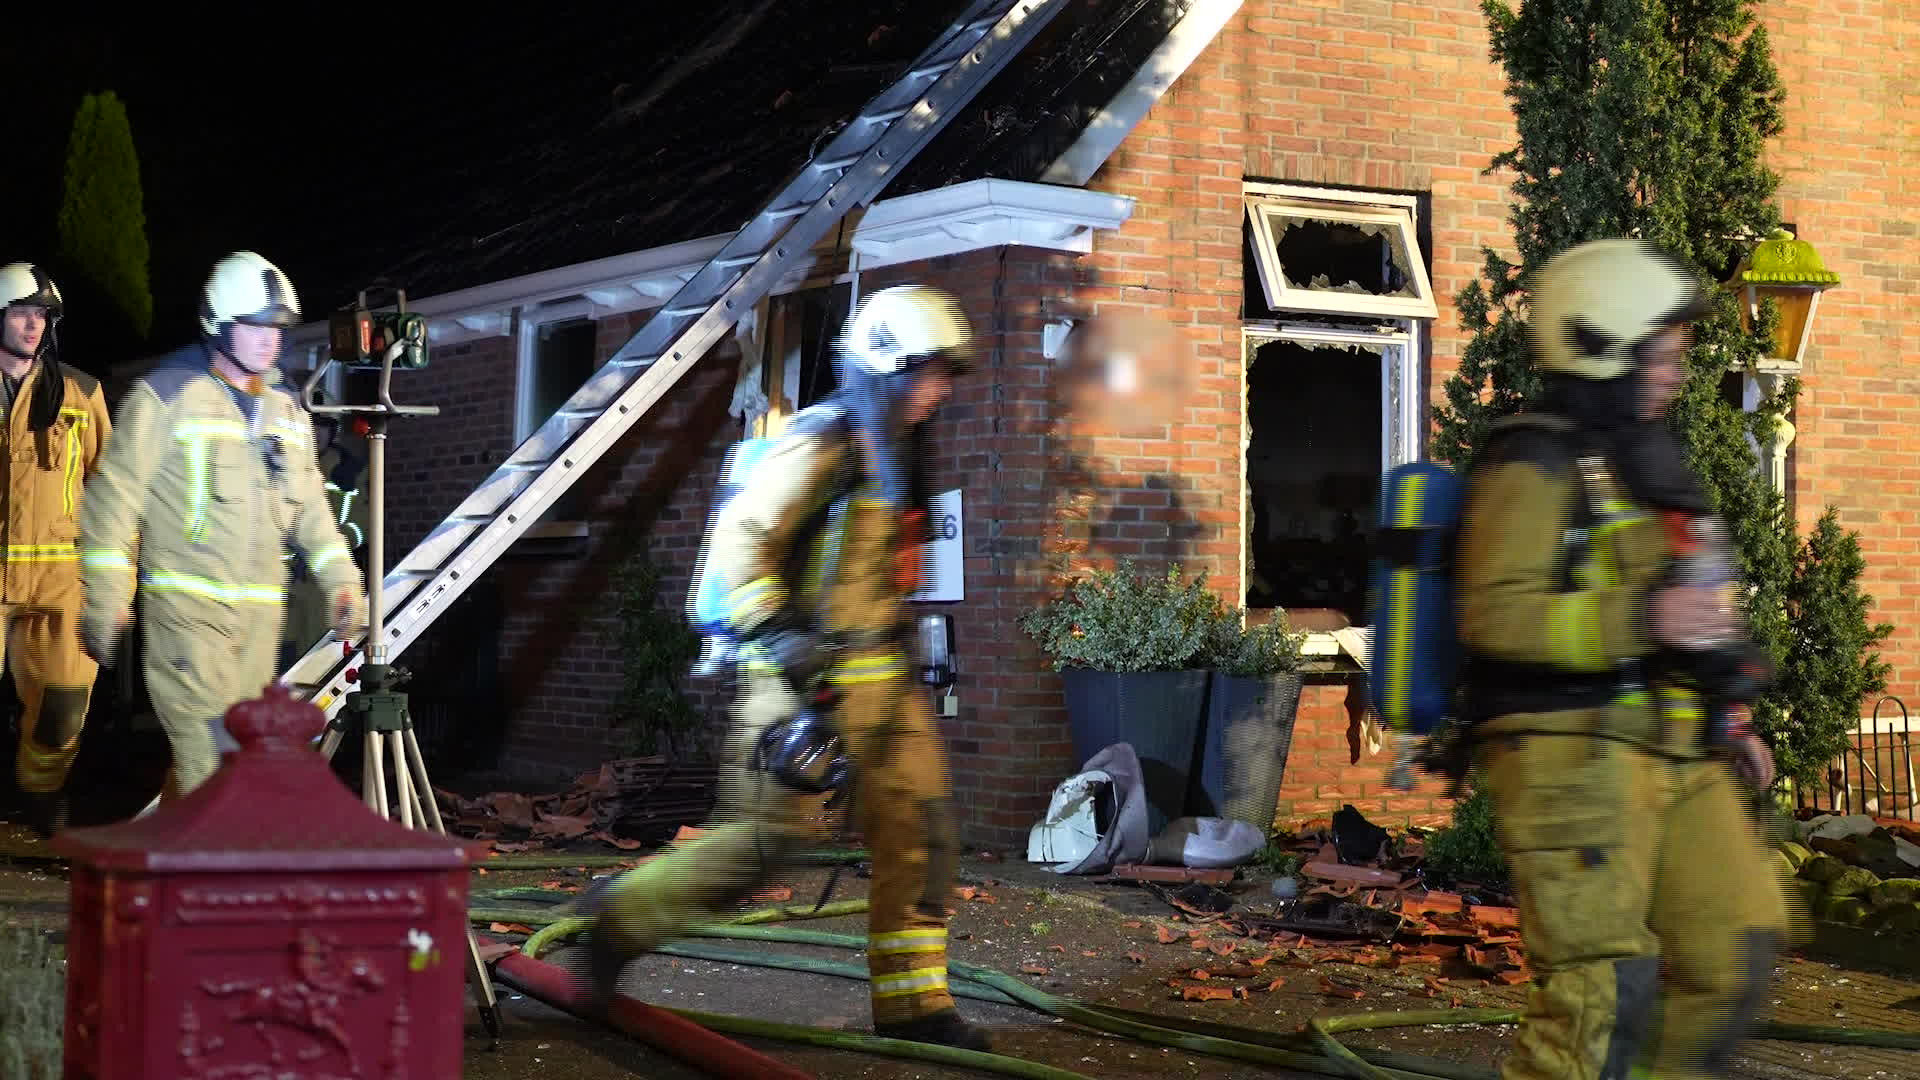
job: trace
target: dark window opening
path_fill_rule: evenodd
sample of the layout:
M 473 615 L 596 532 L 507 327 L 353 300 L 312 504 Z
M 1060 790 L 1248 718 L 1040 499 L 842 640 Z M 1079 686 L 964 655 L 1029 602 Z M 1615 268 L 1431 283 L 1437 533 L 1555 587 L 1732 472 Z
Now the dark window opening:
M 598 369 L 596 323 L 590 318 L 571 318 L 537 326 L 535 336 L 528 437 L 539 430 Z M 585 508 L 576 484 L 565 491 L 541 518 L 542 522 L 570 522 L 584 520 Z
M 786 342 L 789 357 L 797 356 L 799 364 L 797 409 L 804 409 L 831 395 L 839 387 L 833 360 L 833 348 L 850 310 L 851 284 L 836 284 L 786 296 L 789 337 Z
M 1247 452 L 1248 497 L 1250 502 L 1248 608 L 1323 608 L 1341 611 L 1354 625 L 1365 624 L 1370 536 L 1380 478 L 1382 389 L 1379 356 L 1372 352 L 1274 341 L 1259 348 L 1248 373 L 1248 420 L 1251 436 Z
M 1275 243 L 1280 265 L 1289 285 L 1294 288 L 1351 291 L 1355 289 L 1377 296 L 1412 296 L 1412 280 L 1396 263 L 1393 233 L 1384 228 L 1277 214 L 1273 220 L 1280 230 Z

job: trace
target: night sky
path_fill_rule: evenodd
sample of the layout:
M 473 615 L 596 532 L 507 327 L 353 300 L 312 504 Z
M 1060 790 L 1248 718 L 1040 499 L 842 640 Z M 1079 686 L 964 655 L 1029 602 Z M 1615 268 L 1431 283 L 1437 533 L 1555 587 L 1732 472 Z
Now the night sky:
M 77 290 L 69 286 L 63 358 L 92 371 L 194 340 L 197 291 L 213 261 L 239 248 L 258 251 L 290 274 L 310 320 L 351 296 L 364 274 L 395 268 L 419 296 L 459 285 L 616 252 L 586 249 L 598 237 L 643 247 L 737 226 L 730 188 L 756 200 L 804 157 L 805 146 L 879 87 L 869 83 L 917 53 L 952 17 L 962 0 L 877 0 L 822 9 L 780 0 L 711 0 L 703 5 L 593 6 L 537 15 L 436 17 L 401 5 L 262 9 L 238 22 L 168 9 L 161 15 L 27 19 L 31 34 L 0 39 L 6 151 L 0 163 L 0 261 L 53 262 L 67 140 L 81 95 L 110 88 L 124 101 L 140 161 L 156 318 L 148 341 L 86 340 Z M 689 66 L 687 57 L 718 45 L 717 58 Z M 757 27 L 749 41 L 729 37 L 742 24 Z

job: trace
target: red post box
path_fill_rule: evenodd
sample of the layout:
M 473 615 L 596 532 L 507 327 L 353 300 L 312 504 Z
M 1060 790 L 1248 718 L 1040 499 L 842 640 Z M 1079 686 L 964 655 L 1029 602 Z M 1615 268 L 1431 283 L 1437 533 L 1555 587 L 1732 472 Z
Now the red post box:
M 262 698 L 236 705 L 226 723 L 242 746 L 202 788 L 140 820 L 59 834 L 53 846 L 72 860 L 64 1078 L 74 1080 L 450 1080 L 461 1075 L 469 850 L 455 840 L 385 821 L 352 797 L 309 743 L 325 723 L 321 711 L 274 686 Z

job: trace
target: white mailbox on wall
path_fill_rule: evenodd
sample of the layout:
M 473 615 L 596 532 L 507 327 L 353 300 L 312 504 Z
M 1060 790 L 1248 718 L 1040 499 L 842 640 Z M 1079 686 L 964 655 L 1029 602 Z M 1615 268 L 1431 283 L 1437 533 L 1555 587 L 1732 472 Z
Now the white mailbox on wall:
M 924 566 L 925 584 L 910 599 L 915 602 L 957 602 L 964 599 L 964 534 L 961 490 L 955 489 L 936 496 L 932 501 L 930 526 L 933 534 Z

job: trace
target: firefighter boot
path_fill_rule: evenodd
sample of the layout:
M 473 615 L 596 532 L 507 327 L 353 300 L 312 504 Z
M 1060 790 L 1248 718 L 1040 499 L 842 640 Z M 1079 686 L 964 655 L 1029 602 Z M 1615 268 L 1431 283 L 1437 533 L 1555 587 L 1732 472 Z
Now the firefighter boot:
M 962 1049 L 992 1053 L 992 1044 L 985 1031 L 966 1022 L 955 1009 L 947 1009 L 932 1014 L 892 1023 L 875 1023 L 876 1034 L 882 1037 L 916 1042 L 936 1044 Z

